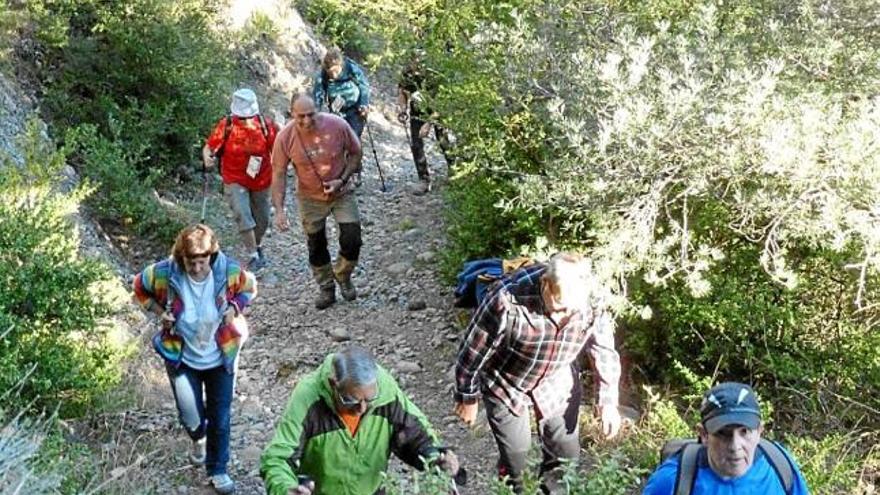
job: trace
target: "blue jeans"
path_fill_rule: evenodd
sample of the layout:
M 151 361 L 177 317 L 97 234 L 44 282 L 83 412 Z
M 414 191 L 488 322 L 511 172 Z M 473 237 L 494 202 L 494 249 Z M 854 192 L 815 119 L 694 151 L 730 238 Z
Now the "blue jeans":
M 178 410 L 180 421 L 193 441 L 207 437 L 205 466 L 208 476 L 226 473 L 229 459 L 229 448 L 231 424 L 231 407 L 234 385 L 234 374 L 227 373 L 223 366 L 205 370 L 196 370 L 181 363 L 177 369 L 166 363 L 166 370 L 168 374 Z

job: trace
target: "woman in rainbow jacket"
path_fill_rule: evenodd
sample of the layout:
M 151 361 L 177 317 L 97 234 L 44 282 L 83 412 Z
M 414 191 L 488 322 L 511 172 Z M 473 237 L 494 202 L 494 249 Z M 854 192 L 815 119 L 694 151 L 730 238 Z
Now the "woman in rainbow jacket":
M 243 309 L 251 303 L 256 294 L 256 278 L 221 251 L 216 235 L 209 226 L 198 224 L 183 229 L 177 236 L 171 254 L 168 258 L 148 266 L 133 279 L 134 299 L 145 309 L 159 315 L 161 327 L 152 340 L 154 348 L 164 360 L 181 422 L 192 440 L 191 461 L 204 464 L 214 491 L 223 494 L 234 493 L 235 485 L 228 473 L 231 408 L 238 354 L 248 334 L 247 324 L 242 315 Z

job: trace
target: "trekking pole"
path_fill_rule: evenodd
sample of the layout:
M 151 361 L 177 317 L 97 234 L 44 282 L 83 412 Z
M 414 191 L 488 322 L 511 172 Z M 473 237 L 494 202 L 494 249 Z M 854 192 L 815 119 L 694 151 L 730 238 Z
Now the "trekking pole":
M 377 168 L 380 177 L 381 185 L 381 192 L 387 192 L 386 186 L 383 173 L 380 165 L 378 159 L 371 130 L 368 119 L 365 123 L 365 125 L 370 142 L 372 151 Z
M 208 180 L 207 168 L 203 160 L 202 174 L 203 178 L 203 195 L 201 211 L 200 223 L 205 223 L 207 201 L 209 189 Z

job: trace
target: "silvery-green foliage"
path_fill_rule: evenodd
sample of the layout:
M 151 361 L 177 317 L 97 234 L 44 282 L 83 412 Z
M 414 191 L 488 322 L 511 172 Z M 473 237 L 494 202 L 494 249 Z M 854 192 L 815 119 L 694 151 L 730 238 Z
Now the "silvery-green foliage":
M 60 484 L 61 478 L 57 473 L 45 472 L 34 472 L 34 466 L 42 441 L 49 429 L 49 421 L 42 418 L 26 418 L 21 415 L 10 416 L 4 411 L 0 410 L 0 494 L 32 494 L 55 493 L 56 489 Z
M 794 245 L 862 252 L 852 264 L 866 277 L 877 270 L 880 226 L 880 99 L 869 95 L 845 97 L 832 86 L 814 81 L 817 67 L 832 68 L 845 48 L 827 25 L 829 21 L 805 4 L 796 27 L 804 32 L 809 24 L 829 36 L 827 46 L 787 53 L 785 45 L 774 52 L 751 55 L 720 31 L 719 11 L 706 2 L 689 21 L 673 28 L 660 22 L 651 30 L 635 30 L 626 18 L 575 9 L 569 1 L 547 1 L 537 10 L 515 11 L 507 28 L 492 30 L 493 44 L 505 47 L 507 92 L 518 95 L 516 102 L 545 128 L 545 161 L 540 170 L 517 181 L 517 194 L 505 206 L 525 206 L 547 214 L 563 212 L 569 228 L 588 224 L 601 272 L 610 279 L 623 280 L 622 275 L 639 272 L 649 284 L 662 284 L 671 277 L 681 277 L 695 296 L 712 290 L 703 274 L 722 258 L 731 238 L 745 239 L 763 246 L 762 266 L 775 280 L 792 288 L 799 280 L 786 255 Z M 866 45 L 858 60 L 862 67 L 880 67 L 877 49 Z M 780 32 L 779 19 L 767 19 L 766 31 L 783 43 L 796 29 Z M 876 77 L 868 73 L 854 75 L 854 81 Z

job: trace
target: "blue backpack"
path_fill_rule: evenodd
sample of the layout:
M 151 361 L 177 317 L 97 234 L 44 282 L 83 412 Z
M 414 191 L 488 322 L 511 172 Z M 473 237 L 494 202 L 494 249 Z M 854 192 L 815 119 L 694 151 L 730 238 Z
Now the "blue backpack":
M 511 259 L 490 258 L 467 261 L 457 276 L 457 284 L 454 294 L 455 299 L 454 306 L 464 308 L 474 308 L 478 307 L 486 295 L 491 286 L 505 275 L 520 268 L 533 264 L 533 260 L 529 258 L 515 258 Z

